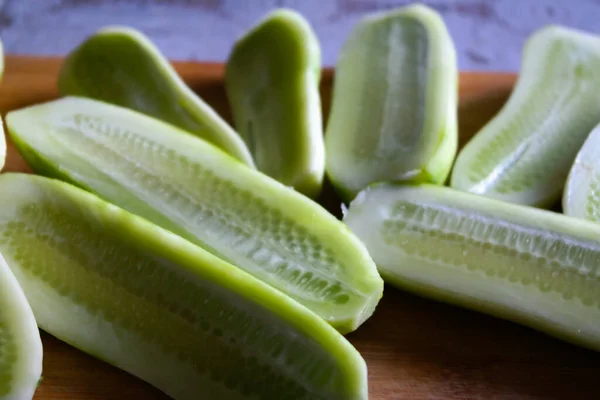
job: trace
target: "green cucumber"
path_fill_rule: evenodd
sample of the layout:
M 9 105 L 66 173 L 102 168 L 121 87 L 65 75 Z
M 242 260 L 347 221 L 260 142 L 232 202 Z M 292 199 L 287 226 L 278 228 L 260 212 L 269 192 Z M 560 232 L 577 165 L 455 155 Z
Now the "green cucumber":
M 471 139 L 457 157 L 451 180 L 452 187 L 514 203 L 550 208 L 560 198 L 570 168 L 579 150 L 589 133 L 600 120 L 600 37 L 563 27 L 549 26 L 534 33 L 528 40 L 523 50 L 522 70 L 514 90 L 507 102 L 497 115 Z
M 319 317 L 287 296 L 183 239 L 70 184 L 42 177 L 23 174 L 5 174 L 0 176 L 0 247 L 29 300 L 40 327 L 61 340 L 144 380 L 176 399 L 367 399 L 367 372 L 364 360 L 345 338 Z
M 84 96 L 130 108 L 168 122 L 205 140 L 220 148 L 235 158 L 250 166 L 254 166 L 252 158 L 246 146 L 237 133 L 222 119 L 220 115 L 201 99 L 184 83 L 168 61 L 148 38 L 140 32 L 128 27 L 115 26 L 103 28 L 88 38 L 68 55 L 61 69 L 58 82 L 59 92 L 63 95 Z
M 522 324 L 570 342 L 600 351 L 600 225 L 543 210 L 504 202 L 440 186 L 379 184 L 361 192 L 351 204 L 344 221 L 366 244 L 386 282 L 423 296 L 473 309 Z
M 564 189 L 562 203 L 563 209 L 563 213 L 569 216 L 580 218 L 599 223 L 600 220 L 600 125 L 597 125 L 591 132 L 578 153 L 569 173 L 566 185 Z
M 7 147 L 2 119 L 0 116 L 0 172 L 4 166 L 5 161 L 6 157 Z
M 13 140 L 23 156 L 36 172 L 68 181 L 86 189 L 185 238 L 250 273 L 292 297 L 318 314 L 344 333 L 354 330 L 371 315 L 383 292 L 383 282 L 364 246 L 344 225 L 315 202 L 261 173 L 236 162 L 214 147 L 190 135 L 183 135 L 174 127 L 131 110 L 84 98 L 66 98 L 8 113 L 7 125 Z
M 308 22 L 297 12 L 281 8 L 269 14 L 236 42 L 227 63 L 225 83 L 236 128 L 250 149 L 258 169 L 268 175 L 310 197 L 316 197 L 321 189 L 324 176 L 325 162 L 321 108 L 319 89 L 320 75 L 320 51 L 318 39 Z
M 0 255 L 0 400 L 23 400 L 32 399 L 42 372 L 43 348 L 35 317 L 25 295 L 1 254 Z M 0 230 L 0 242 L 4 239 Z
M 370 183 L 381 181 L 424 181 L 436 183 L 443 183 L 449 174 L 457 149 L 457 119 L 458 71 L 454 45 L 443 21 L 437 12 L 424 5 L 413 5 L 365 17 L 352 31 L 342 50 L 335 72 L 332 107 L 325 138 L 328 176 L 344 198 L 349 199 Z

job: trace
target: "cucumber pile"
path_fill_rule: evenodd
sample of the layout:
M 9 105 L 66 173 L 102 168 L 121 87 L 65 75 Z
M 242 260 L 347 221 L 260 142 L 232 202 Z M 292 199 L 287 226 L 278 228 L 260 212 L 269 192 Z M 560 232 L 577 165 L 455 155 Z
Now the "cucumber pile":
M 235 43 L 225 69 L 225 86 L 233 117 L 232 126 L 190 89 L 156 47 L 142 33 L 128 27 L 107 27 L 86 38 L 65 60 L 57 82 L 61 98 L 6 113 L 7 134 L 35 174 L 3 173 L 0 183 L 0 399 L 32 399 L 42 373 L 42 344 L 38 329 L 143 380 L 175 399 L 284 399 L 363 400 L 368 398 L 367 363 L 344 335 L 359 329 L 377 310 L 386 283 L 397 288 L 513 321 L 589 349 L 600 351 L 600 167 L 600 37 L 564 27 L 547 26 L 532 34 L 524 49 L 522 71 L 512 95 L 500 112 L 458 152 L 458 69 L 454 43 L 440 14 L 425 5 L 411 5 L 363 17 L 351 31 L 336 65 L 330 118 L 322 116 L 319 86 L 321 75 L 320 43 L 310 24 L 298 12 L 282 9 L 269 13 Z M 327 177 L 346 204 L 342 222 L 317 202 Z M 0 170 L 5 162 L 5 134 L 0 135 Z M 563 212 L 543 210 L 555 206 L 562 196 Z

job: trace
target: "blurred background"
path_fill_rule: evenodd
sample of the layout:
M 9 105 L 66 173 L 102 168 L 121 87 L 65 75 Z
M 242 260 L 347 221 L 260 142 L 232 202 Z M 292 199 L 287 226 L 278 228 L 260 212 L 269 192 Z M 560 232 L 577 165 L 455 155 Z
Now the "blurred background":
M 412 3 L 406 0 L 0 0 L 0 35 L 8 53 L 31 55 L 65 55 L 88 35 L 103 26 L 113 24 L 126 24 L 140 29 L 150 37 L 170 59 L 224 62 L 235 39 L 273 8 L 286 7 L 298 10 L 310 21 L 320 39 L 324 66 L 334 66 L 340 48 L 353 25 L 365 14 Z M 463 70 L 514 71 L 519 69 L 521 49 L 525 39 L 535 29 L 550 23 L 561 24 L 600 34 L 600 0 L 425 0 L 421 2 L 438 10 L 443 16 L 456 44 L 459 58 L 459 67 Z

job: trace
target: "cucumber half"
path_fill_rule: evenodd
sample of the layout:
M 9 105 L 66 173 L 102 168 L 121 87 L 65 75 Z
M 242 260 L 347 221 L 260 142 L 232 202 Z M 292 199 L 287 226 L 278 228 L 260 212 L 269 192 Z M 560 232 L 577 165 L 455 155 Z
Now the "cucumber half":
M 424 296 L 476 310 L 520 323 L 565 340 L 600 351 L 600 225 L 546 211 L 513 204 L 433 185 L 406 185 L 380 184 L 367 189 L 356 197 L 345 217 L 345 223 L 362 239 L 373 256 L 384 279 L 390 284 Z
M 33 312 L 19 284 L 0 253 L 0 400 L 23 400 L 32 399 L 42 374 L 43 349 L 39 331 Z M 4 240 L 3 232 L 0 230 L 0 242 Z
M 578 151 L 595 125 L 600 122 L 600 37 L 559 26 L 549 26 L 538 31 L 529 38 L 523 50 L 522 70 L 515 88 L 508 101 L 496 116 L 474 136 L 457 157 L 451 180 L 452 187 L 514 203 L 543 207 L 551 206 L 560 199 L 567 176 Z
M 202 140 L 182 134 L 172 126 L 130 110 L 88 99 L 78 98 L 66 98 L 8 113 L 7 122 L 12 138 L 24 157 L 37 172 L 72 182 L 191 241 L 282 291 L 314 311 L 344 333 L 354 330 L 371 315 L 382 295 L 383 283 L 372 260 L 363 245 L 344 225 L 315 202 L 259 172 L 245 167 Z
M 251 151 L 258 169 L 268 175 L 310 197 L 316 197 L 320 192 L 324 176 L 325 162 L 321 108 L 319 89 L 320 73 L 320 51 L 318 39 L 307 21 L 296 11 L 281 9 L 269 14 L 254 27 L 237 41 L 227 63 L 225 81 L 236 129 L 243 138 Z
M 61 340 L 144 380 L 176 399 L 367 399 L 367 379 L 365 362 L 346 339 L 320 318 L 287 296 L 218 258 L 173 234 L 69 184 L 42 177 L 22 174 L 5 174 L 0 176 L 0 247 L 29 300 L 40 327 Z
M 413 5 L 365 17 L 352 31 L 342 50 L 335 72 L 332 107 L 325 138 L 328 176 L 344 198 L 349 199 L 370 183 L 381 181 L 425 181 L 440 183 L 446 181 L 457 150 L 457 119 L 458 71 L 454 45 L 443 21 L 437 12 L 423 5 Z
M 60 71 L 58 85 L 61 94 L 89 97 L 133 109 L 173 124 L 213 144 L 249 166 L 255 166 L 250 153 L 238 134 L 207 104 L 184 83 L 168 61 L 145 35 L 135 29 L 119 26 L 104 27 L 86 40 L 70 53 Z
M 588 137 L 579 152 L 571 169 L 564 189 L 562 205 L 564 214 L 574 217 L 581 218 L 595 222 L 600 222 L 600 125 L 597 125 Z

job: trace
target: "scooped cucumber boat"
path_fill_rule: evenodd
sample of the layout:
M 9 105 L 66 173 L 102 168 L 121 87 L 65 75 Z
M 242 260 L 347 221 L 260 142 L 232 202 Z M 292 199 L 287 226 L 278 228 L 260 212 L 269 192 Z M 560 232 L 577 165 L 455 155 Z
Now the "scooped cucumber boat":
M 474 309 L 523 324 L 565 340 L 600 351 L 600 225 L 551 212 L 505 202 L 434 185 L 407 185 L 379 184 L 365 190 L 351 204 L 344 221 L 365 243 L 385 280 L 389 283 L 420 295 Z
M 600 220 L 600 125 L 597 125 L 588 137 L 580 150 L 570 171 L 564 190 L 562 204 L 564 214 L 574 217 L 581 218 L 598 223 Z
M 332 105 L 325 138 L 327 173 L 335 186 L 346 199 L 350 199 L 359 191 L 371 183 L 382 181 L 426 181 L 436 183 L 444 183 L 449 173 L 457 150 L 457 94 L 458 71 L 454 45 L 441 17 L 431 8 L 421 5 L 414 5 L 365 17 L 354 29 L 344 45 L 336 67 Z
M 213 109 L 200 98 L 184 83 L 168 61 L 147 37 L 133 28 L 114 26 L 104 28 L 92 35 L 69 54 L 61 69 L 58 82 L 59 92 L 64 95 L 84 96 L 127 107 L 168 122 L 213 144 L 249 166 L 254 166 L 252 158 L 242 139 Z
M 595 125 L 600 122 L 600 37 L 559 26 L 549 26 L 538 31 L 529 38 L 524 48 L 522 70 L 515 88 L 508 101 L 495 118 L 482 128 L 464 148 L 457 158 L 451 181 L 451 187 L 515 203 L 543 207 L 551 206 L 560 199 L 567 176 L 578 151 Z
M 25 400 L 32 399 L 40 379 L 42 371 L 43 349 L 39 332 L 33 312 L 19 284 L 0 253 L 0 400 Z M 0 230 L 0 243 L 6 240 Z
M 320 51 L 318 39 L 307 21 L 295 11 L 282 9 L 271 13 L 237 41 L 227 63 L 225 82 L 236 128 L 247 144 L 260 171 L 310 197 L 316 197 L 320 192 L 324 177 L 325 159 L 319 86 L 320 76 Z
M 315 202 L 259 172 L 245 167 L 211 145 L 190 135 L 185 135 L 172 126 L 130 110 L 89 99 L 65 98 L 8 113 L 7 124 L 12 138 L 26 160 L 37 172 L 69 181 L 98 194 L 107 200 L 147 219 L 185 238 L 259 278 L 308 307 L 344 333 L 355 329 L 370 316 L 382 295 L 383 283 L 372 260 L 363 245 L 344 225 Z
M 22 174 L 2 174 L 0 178 L 0 247 L 29 300 L 40 327 L 60 339 L 148 382 L 175 399 L 246 399 L 269 398 L 302 399 L 367 399 L 366 367 L 363 359 L 345 338 L 319 317 L 287 296 L 218 258 L 175 235 L 69 184 L 42 177 Z

